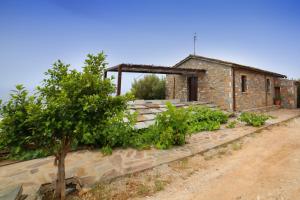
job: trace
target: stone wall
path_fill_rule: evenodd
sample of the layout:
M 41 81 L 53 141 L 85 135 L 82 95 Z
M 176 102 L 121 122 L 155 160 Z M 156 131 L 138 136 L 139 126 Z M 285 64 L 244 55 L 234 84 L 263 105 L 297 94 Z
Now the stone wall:
M 187 101 L 187 78 L 186 76 L 176 75 L 167 75 L 166 78 L 166 99 L 180 99 L 180 101 Z
M 239 68 L 235 68 L 235 85 L 236 107 L 236 111 L 242 111 L 270 107 L 274 105 L 275 90 L 274 87 L 278 85 L 281 89 L 281 96 L 283 97 L 282 106 L 284 108 L 297 108 L 297 87 L 294 81 L 278 78 L 265 74 Z M 190 59 L 178 66 L 179 68 L 205 69 L 206 73 L 198 75 L 198 101 L 211 102 L 223 109 L 229 110 L 233 110 L 233 95 L 232 97 L 233 90 L 232 86 L 233 82 L 233 71 L 232 67 L 215 62 L 202 59 Z M 179 99 L 182 101 L 187 101 L 188 97 L 187 76 L 175 75 L 167 75 L 166 80 L 166 99 Z M 246 92 L 242 92 L 241 79 L 243 75 L 247 77 L 247 88 Z M 270 89 L 267 93 L 267 82 L 268 78 L 270 82 Z
M 198 77 L 198 101 L 212 102 L 218 106 L 223 109 L 231 110 L 233 109 L 232 92 L 232 71 L 231 67 L 230 67 L 216 63 L 198 59 L 190 59 L 177 67 L 184 68 L 199 69 L 203 69 L 207 70 L 205 74 L 200 74 Z M 183 101 L 187 101 L 188 97 L 187 80 L 187 76 L 173 75 L 167 75 L 166 80 L 166 99 L 179 99 Z M 175 93 L 174 90 L 174 79 L 175 81 Z
M 235 69 L 235 80 L 236 106 L 236 110 L 239 111 L 265 107 L 274 105 L 273 104 L 274 94 L 274 82 L 275 78 L 267 75 L 250 71 L 249 70 Z M 241 78 L 243 75 L 246 76 L 247 82 L 246 80 L 247 84 L 246 86 L 247 88 L 246 92 L 242 92 L 242 83 Z M 270 81 L 270 88 L 269 92 L 266 92 L 267 79 L 271 80 Z
M 282 98 L 282 102 L 281 106 L 284 108 L 297 108 L 297 86 L 295 81 L 294 80 L 282 79 L 276 79 L 275 81 L 275 85 L 279 87 L 280 87 L 280 93 Z

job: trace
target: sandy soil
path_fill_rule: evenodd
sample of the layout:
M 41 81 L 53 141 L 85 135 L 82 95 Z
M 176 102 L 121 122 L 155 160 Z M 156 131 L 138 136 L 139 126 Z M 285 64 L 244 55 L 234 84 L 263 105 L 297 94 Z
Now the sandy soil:
M 145 197 L 142 199 L 176 199 L 181 200 L 188 199 L 211 200 L 300 200 L 300 117 L 285 124 L 271 128 L 260 133 L 252 137 L 245 138 L 241 149 L 235 147 L 233 151 L 226 151 L 220 152 L 213 158 L 207 156 L 196 156 L 189 159 L 187 166 L 194 168 L 190 173 L 186 173 L 182 176 L 175 179 L 173 177 L 171 183 L 162 191 L 150 197 Z M 165 173 L 172 173 L 168 169 Z

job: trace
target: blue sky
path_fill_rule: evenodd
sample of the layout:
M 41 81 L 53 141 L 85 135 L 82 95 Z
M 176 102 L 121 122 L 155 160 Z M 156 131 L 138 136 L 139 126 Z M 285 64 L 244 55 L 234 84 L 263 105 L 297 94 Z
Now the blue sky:
M 104 1 L 96 0 L 0 0 L 0 98 L 6 98 L 9 91 L 18 83 L 22 83 L 31 90 L 42 80 L 43 74 L 55 60 L 60 59 L 78 69 L 82 66 L 86 54 L 104 51 L 107 55 L 107 60 L 111 66 L 121 63 L 137 63 L 144 64 L 173 65 L 193 52 L 193 34 L 197 31 L 197 54 L 201 55 L 235 62 L 285 74 L 292 78 L 300 78 L 300 2 L 288 0 L 226 0 L 191 0 L 126 0 L 118 1 L 110 0 Z M 129 90 L 132 81 L 141 75 L 128 73 L 123 75 L 123 85 L 122 92 Z

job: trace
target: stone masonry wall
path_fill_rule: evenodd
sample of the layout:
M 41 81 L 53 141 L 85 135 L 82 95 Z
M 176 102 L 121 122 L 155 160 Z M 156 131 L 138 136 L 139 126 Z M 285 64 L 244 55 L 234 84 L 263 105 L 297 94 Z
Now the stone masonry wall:
M 239 68 L 235 68 L 235 85 L 236 107 L 236 111 L 242 111 L 263 108 L 272 106 L 274 103 L 275 91 L 274 86 L 280 86 L 281 90 L 281 96 L 283 97 L 282 104 L 282 108 L 297 108 L 297 86 L 295 85 L 295 81 L 285 79 L 281 79 L 265 74 Z M 182 68 L 201 69 L 205 69 L 207 73 L 198 75 L 198 101 L 211 102 L 223 109 L 229 110 L 233 110 L 232 83 L 233 85 L 232 78 L 232 67 L 209 61 L 202 59 L 190 59 L 183 63 L 178 67 Z M 188 97 L 187 78 L 186 76 L 176 75 L 167 75 L 166 80 L 166 99 L 179 99 L 182 101 L 187 101 Z M 246 92 L 242 92 L 241 78 L 244 74 L 247 78 L 247 88 Z M 267 79 L 270 79 L 270 89 L 267 93 Z
M 167 75 L 166 78 L 166 99 L 178 99 L 181 101 L 187 101 L 187 78 L 186 76 L 176 75 Z M 174 87 L 175 85 L 175 90 L 174 91 Z M 174 83 L 175 80 L 175 84 Z
M 294 80 L 282 79 L 276 79 L 275 82 L 276 86 L 280 87 L 280 91 L 282 99 L 282 104 L 281 102 L 283 108 L 297 108 L 297 87 Z
M 198 75 L 198 101 L 212 102 L 218 106 L 223 109 L 232 110 L 233 106 L 232 95 L 232 71 L 231 67 L 226 66 L 219 64 L 198 59 L 190 59 L 177 67 L 184 68 L 199 69 L 203 69 L 207 70 L 205 74 Z M 166 80 L 166 99 L 174 99 L 174 79 L 175 81 L 175 99 L 179 99 L 182 101 L 187 101 L 188 97 L 187 84 L 187 76 L 171 75 L 167 75 Z
M 274 91 L 274 77 L 250 71 L 249 70 L 235 69 L 235 80 L 236 106 L 236 110 L 239 111 L 251 109 L 260 108 L 273 105 Z M 242 92 L 242 83 L 241 78 L 243 75 L 246 76 L 247 81 L 247 88 L 246 92 Z M 270 91 L 266 93 L 266 82 L 268 78 L 270 81 Z

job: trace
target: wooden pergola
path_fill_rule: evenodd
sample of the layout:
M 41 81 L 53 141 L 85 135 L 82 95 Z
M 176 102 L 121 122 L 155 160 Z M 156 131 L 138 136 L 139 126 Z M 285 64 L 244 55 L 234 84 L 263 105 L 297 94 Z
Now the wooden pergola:
M 120 95 L 121 93 L 121 86 L 122 72 L 141 73 L 162 74 L 170 74 L 181 75 L 192 76 L 196 76 L 201 73 L 205 73 L 206 71 L 207 70 L 199 69 L 194 69 L 178 68 L 162 66 L 147 65 L 135 64 L 119 64 L 119 65 L 112 67 L 106 69 L 104 75 L 105 79 L 107 76 L 107 72 L 118 72 L 117 87 L 117 93 L 115 94 Z

